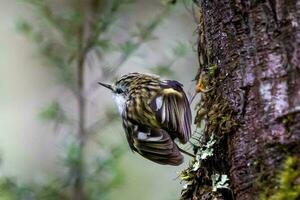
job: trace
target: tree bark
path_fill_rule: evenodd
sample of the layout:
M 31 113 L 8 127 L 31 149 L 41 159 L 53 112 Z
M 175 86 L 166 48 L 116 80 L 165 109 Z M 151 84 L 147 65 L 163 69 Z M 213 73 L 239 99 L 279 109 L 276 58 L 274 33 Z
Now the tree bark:
M 204 135 L 206 139 L 214 135 L 217 141 L 214 146 L 214 154 L 211 158 L 203 160 L 193 180 L 193 184 L 189 185 L 182 193 L 182 199 L 232 199 L 243 200 L 265 198 L 275 195 L 280 189 L 280 174 L 284 170 L 285 160 L 292 157 L 299 161 L 300 151 L 300 0 L 285 1 L 281 0 L 252 1 L 222 0 L 201 0 L 197 2 L 200 15 L 198 51 L 200 68 L 196 79 L 201 79 L 208 91 L 203 95 L 195 122 L 206 121 Z M 218 192 L 214 192 L 210 189 L 212 184 L 210 176 L 215 173 L 226 174 L 230 177 L 230 188 L 227 192 L 218 189 Z M 299 185 L 300 176 L 297 176 L 292 182 Z M 300 191 L 293 191 L 299 194 L 295 199 L 300 198 Z

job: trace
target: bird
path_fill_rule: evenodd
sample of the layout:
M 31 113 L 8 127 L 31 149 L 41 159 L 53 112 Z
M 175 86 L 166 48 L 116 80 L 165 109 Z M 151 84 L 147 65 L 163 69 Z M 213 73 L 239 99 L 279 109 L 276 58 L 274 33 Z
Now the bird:
M 191 111 L 188 99 L 183 89 L 183 85 L 175 80 L 163 80 L 156 75 L 133 72 L 122 76 L 112 84 L 97 82 L 102 86 L 112 91 L 114 100 L 122 119 L 122 123 L 129 146 L 132 151 L 136 152 L 145 158 L 159 164 L 177 166 L 183 163 L 183 156 L 184 150 L 180 149 L 174 140 L 178 141 L 182 144 L 186 144 L 191 137 Z

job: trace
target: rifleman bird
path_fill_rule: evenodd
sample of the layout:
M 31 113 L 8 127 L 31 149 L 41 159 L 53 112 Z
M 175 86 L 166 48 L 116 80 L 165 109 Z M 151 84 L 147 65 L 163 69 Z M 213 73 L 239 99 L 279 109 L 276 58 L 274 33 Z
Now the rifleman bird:
M 174 80 L 161 80 L 158 76 L 138 73 L 129 73 L 124 75 L 111 85 L 99 82 L 99 84 L 111 90 L 112 92 L 120 114 L 122 118 L 123 127 L 125 131 L 127 140 L 130 147 L 133 151 L 138 153 L 144 157 L 159 164 L 176 165 L 180 165 L 183 161 L 183 157 L 180 152 L 181 150 L 174 141 L 175 139 L 184 144 L 188 142 L 191 136 L 191 114 L 190 105 L 181 83 Z

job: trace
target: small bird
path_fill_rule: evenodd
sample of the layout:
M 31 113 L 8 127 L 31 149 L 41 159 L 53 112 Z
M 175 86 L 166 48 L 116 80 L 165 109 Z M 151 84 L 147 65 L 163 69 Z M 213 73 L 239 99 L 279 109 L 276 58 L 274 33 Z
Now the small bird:
M 161 80 L 158 76 L 138 73 L 130 73 L 123 76 L 112 85 L 99 82 L 99 84 L 109 89 L 113 92 L 114 98 L 121 116 L 123 125 L 130 148 L 144 157 L 159 164 L 170 165 L 180 165 L 183 161 L 183 157 L 180 151 L 182 151 L 174 141 L 177 137 L 180 143 L 184 144 L 188 142 L 191 136 L 191 114 L 190 105 L 186 95 L 182 88 L 182 84 L 174 80 Z

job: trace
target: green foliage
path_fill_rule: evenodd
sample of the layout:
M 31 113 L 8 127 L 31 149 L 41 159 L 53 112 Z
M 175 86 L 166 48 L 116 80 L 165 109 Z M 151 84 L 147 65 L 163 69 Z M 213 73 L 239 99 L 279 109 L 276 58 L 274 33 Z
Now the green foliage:
M 183 42 L 178 42 L 174 48 L 173 49 L 173 53 L 175 57 L 180 58 L 184 57 L 190 53 L 191 51 L 191 45 L 187 43 Z
M 104 50 L 110 50 L 112 47 L 111 41 L 107 39 L 98 39 L 96 42 L 96 46 L 99 47 Z
M 32 31 L 32 27 L 31 24 L 24 20 L 21 20 L 21 19 L 17 21 L 16 26 L 17 31 L 21 32 L 22 33 L 27 34 L 31 32 Z
M 141 41 L 146 42 L 157 38 L 153 36 L 153 34 L 154 30 L 161 24 L 163 20 L 169 13 L 172 8 L 172 6 L 167 6 L 163 12 L 159 15 L 158 15 L 151 21 L 147 23 L 143 24 L 137 23 L 137 31 L 134 35 L 138 37 L 140 40 Z
M 65 120 L 65 115 L 63 110 L 58 102 L 55 101 L 51 103 L 51 104 L 44 108 L 42 110 L 39 114 L 39 117 L 44 120 L 51 121 L 59 121 L 61 122 Z
M 82 162 L 81 157 L 82 157 L 82 153 L 80 148 L 80 144 L 78 142 L 74 142 L 70 144 L 69 144 L 67 148 L 66 158 L 64 159 L 65 163 L 65 165 L 71 168 L 80 165 L 80 162 Z
M 43 37 L 40 32 L 36 32 L 33 28 L 33 25 L 31 24 L 27 21 L 23 19 L 19 19 L 16 24 L 16 30 L 21 33 L 22 33 L 32 40 L 37 43 L 39 43 L 43 41 Z
M 133 2 L 128 0 L 118 0 L 108 1 L 104 5 L 96 3 L 94 17 L 90 27 L 91 33 L 86 40 L 80 34 L 84 28 L 87 22 L 84 21 L 84 11 L 82 7 L 78 6 L 76 2 L 72 3 L 63 10 L 54 10 L 53 3 L 43 0 L 25 0 L 33 9 L 39 17 L 34 23 L 21 19 L 16 23 L 16 29 L 25 35 L 36 44 L 40 53 L 48 64 L 56 69 L 58 79 L 78 97 L 77 77 L 75 76 L 81 59 L 86 59 L 87 52 L 95 47 L 104 51 L 109 51 L 112 46 L 111 39 L 101 36 L 106 33 L 116 20 L 121 7 L 126 4 Z M 94 158 L 95 162 L 89 165 L 86 163 L 83 143 L 81 137 L 76 137 L 71 141 L 65 147 L 62 165 L 66 168 L 63 174 L 44 184 L 27 184 L 25 187 L 17 185 L 15 180 L 7 178 L 2 180 L 1 187 L 1 199 L 71 199 L 73 189 L 78 180 L 82 180 L 84 190 L 87 199 L 105 199 L 110 189 L 117 186 L 122 180 L 123 176 L 122 171 L 119 167 L 119 163 L 122 153 L 118 148 L 112 148 L 105 158 Z M 56 101 L 42 109 L 39 116 L 42 120 L 66 123 L 68 116 L 64 111 L 63 106 Z M 130 56 L 137 47 L 129 41 L 124 43 L 121 49 L 126 57 Z M 106 111 L 108 118 L 115 118 L 115 112 Z M 108 124 L 102 124 L 102 128 Z M 104 9 L 104 13 L 99 11 Z
M 102 199 L 108 199 L 108 192 L 122 183 L 124 179 L 124 175 L 123 171 L 120 166 L 120 159 L 124 151 L 123 147 L 115 147 L 110 150 L 104 151 L 102 155 L 97 157 L 91 165 L 90 173 L 88 177 L 88 181 L 86 184 L 89 195 L 89 199 L 93 200 Z M 101 189 L 99 186 L 100 183 Z
M 5 177 L 0 179 L 0 199 L 6 200 L 23 199 L 25 198 L 23 197 L 29 197 L 29 191 L 24 188 L 21 187 L 16 184 L 15 180 L 14 180 L 11 178 Z
M 267 191 L 266 191 L 262 194 L 260 199 L 263 200 L 292 200 L 296 200 L 300 198 L 300 181 L 299 183 L 300 177 L 300 158 L 298 157 L 288 157 L 285 162 L 284 165 L 283 169 L 279 175 L 278 178 L 279 181 L 278 186 L 275 190 L 271 189 L 272 191 L 273 192 Z M 270 196 L 267 194 L 271 194 Z
M 150 68 L 150 71 L 155 74 L 157 74 L 163 76 L 174 76 L 175 74 L 175 72 L 171 69 L 171 65 L 167 65 L 161 64 L 162 65 L 158 65 L 154 67 Z
M 62 186 L 61 186 L 56 183 L 50 183 L 47 185 L 23 185 L 17 184 L 16 180 L 12 178 L 8 177 L 4 177 L 0 179 L 0 199 L 3 200 L 29 200 L 27 199 L 36 200 L 41 200 L 39 199 L 48 200 L 54 200 L 58 199 L 63 200 L 68 199 L 66 195 L 63 193 Z
M 173 57 L 167 61 L 164 60 L 164 62 L 155 66 L 150 68 L 150 71 L 155 74 L 157 74 L 163 76 L 169 76 L 171 77 L 176 75 L 174 70 L 172 68 L 173 65 L 180 59 L 186 56 L 191 53 L 191 48 L 189 44 L 187 43 L 181 42 L 177 42 L 176 46 L 172 48 L 172 55 Z
M 32 22 L 25 19 L 20 19 L 16 25 L 16 30 L 22 33 L 35 43 L 39 52 L 43 59 L 47 64 L 55 69 L 57 78 L 63 86 L 73 92 L 74 96 L 78 99 L 86 93 L 82 94 L 78 85 L 78 71 L 79 67 L 84 67 L 82 63 L 88 60 L 87 54 L 92 50 L 95 49 L 101 53 L 108 53 L 114 45 L 111 37 L 110 39 L 110 28 L 120 19 L 119 14 L 122 8 L 134 1 L 130 0 L 116 0 L 101 2 L 95 0 L 92 6 L 90 21 L 86 21 L 85 10 L 77 1 L 71 1 L 68 5 L 63 8 L 58 8 L 54 6 L 53 2 L 44 0 L 22 0 L 27 3 L 38 17 Z M 87 154 L 84 150 L 89 136 L 91 132 L 98 132 L 111 123 L 118 116 L 116 112 L 108 109 L 103 111 L 105 119 L 99 122 L 100 126 L 85 127 L 86 134 L 82 135 L 76 131 L 79 124 L 79 120 L 74 120 L 77 126 L 72 127 L 67 142 L 63 149 L 61 167 L 65 169 L 62 173 L 45 183 L 40 184 L 34 183 L 29 183 L 25 185 L 19 185 L 17 181 L 12 178 L 4 177 L 0 179 L 0 199 L 9 200 L 17 199 L 24 200 L 30 199 L 34 200 L 45 199 L 72 199 L 72 194 L 77 181 L 82 180 L 83 188 L 87 199 L 108 199 L 108 192 L 122 183 L 124 176 L 123 171 L 120 167 L 120 162 L 124 151 L 122 147 L 109 147 L 107 150 L 102 144 L 99 148 L 102 154 L 95 157 L 90 155 L 92 162 L 88 163 L 86 158 Z M 170 12 L 171 6 L 167 5 L 163 9 L 161 13 L 145 23 L 137 25 L 137 31 L 122 43 L 118 49 L 122 54 L 120 61 L 114 68 L 101 65 L 101 70 L 105 73 L 107 79 L 112 79 L 117 68 L 121 66 L 124 61 L 133 55 L 141 45 L 151 40 L 156 39 L 154 32 Z M 42 120 L 53 122 L 58 122 L 70 126 L 68 113 L 64 111 L 64 104 L 54 101 L 40 111 L 39 116 Z M 188 54 L 188 49 L 185 43 L 179 42 L 172 50 L 174 58 L 170 59 L 169 64 L 160 64 L 150 70 L 156 74 L 172 76 L 176 73 L 171 69 L 176 60 L 185 56 Z M 88 24 L 90 34 L 86 35 L 84 29 Z M 72 138 L 70 142 L 69 137 Z
M 42 199 L 43 200 L 58 200 L 56 199 L 63 200 L 71 199 L 65 194 L 64 187 L 57 182 L 52 182 L 54 183 L 49 183 L 46 185 L 39 186 L 37 185 L 33 185 L 30 187 L 34 188 L 35 192 L 34 190 L 35 197 L 34 199 L 38 200 Z
M 137 44 L 130 41 L 128 41 L 124 42 L 124 43 L 120 45 L 120 48 L 124 56 L 127 57 L 131 55 L 137 48 L 138 46 Z
M 34 183 L 23 185 L 18 184 L 14 178 L 8 177 L 4 177 L 0 178 L 0 199 L 3 200 L 58 200 L 56 199 L 63 200 L 72 199 L 71 187 L 75 182 L 75 178 L 81 174 L 76 171 L 81 169 L 77 168 L 80 166 L 79 162 L 82 162 L 82 155 L 78 143 L 71 143 L 67 149 L 65 158 L 63 158 L 64 164 L 67 169 L 64 174 L 60 174 L 60 177 L 53 181 L 48 182 L 44 184 L 36 184 Z M 91 200 L 104 199 L 108 199 L 108 195 L 109 191 L 123 183 L 124 177 L 123 169 L 121 169 L 120 160 L 123 154 L 124 150 L 122 147 L 112 147 L 111 149 L 103 150 L 103 155 L 93 159 L 93 162 L 86 166 L 88 169 L 84 179 L 86 194 L 86 198 Z

